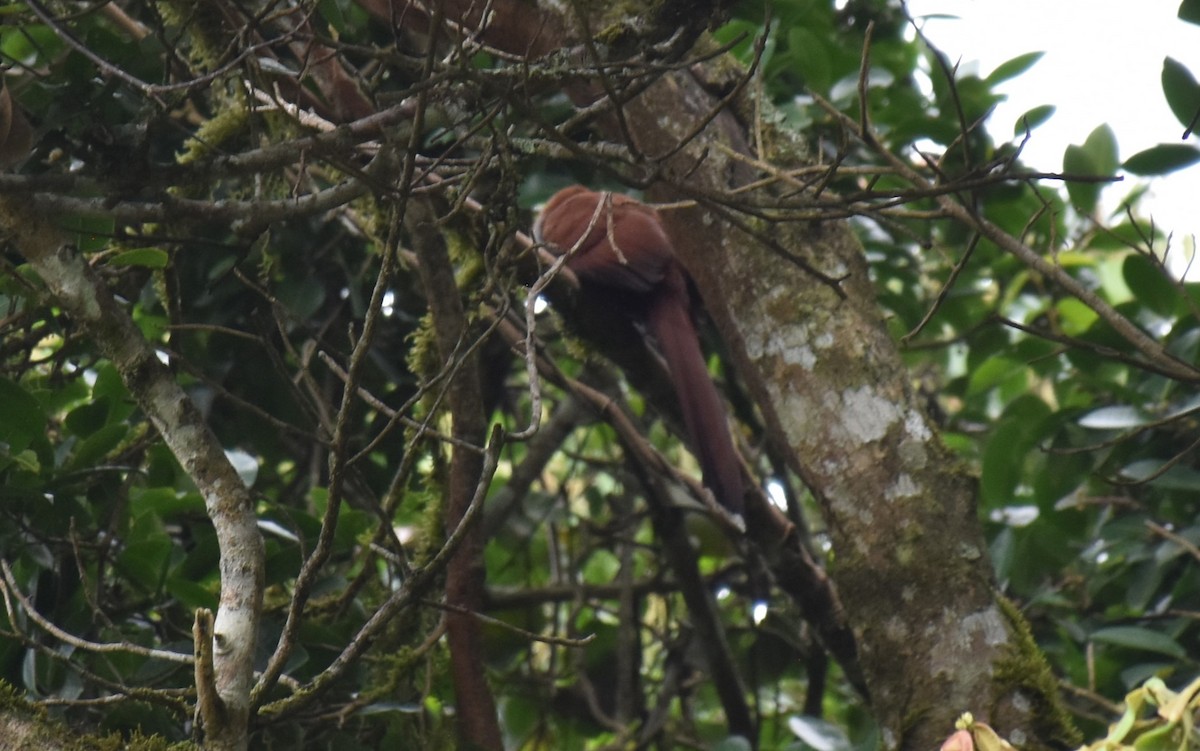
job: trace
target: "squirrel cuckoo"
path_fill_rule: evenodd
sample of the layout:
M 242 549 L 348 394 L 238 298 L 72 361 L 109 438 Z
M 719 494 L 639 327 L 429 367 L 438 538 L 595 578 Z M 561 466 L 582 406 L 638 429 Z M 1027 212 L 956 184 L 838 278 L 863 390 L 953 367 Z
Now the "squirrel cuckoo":
M 693 321 L 686 273 L 676 256 L 655 209 L 624 195 L 596 192 L 577 185 L 558 191 L 545 205 L 534 226 L 535 237 L 557 254 L 572 253 L 566 264 L 580 281 L 580 288 L 603 302 L 613 316 L 626 315 L 646 327 L 666 362 L 692 448 L 702 467 L 704 482 L 722 506 L 732 514 L 741 515 L 743 506 L 743 487 L 740 467 L 721 398 L 709 375 Z

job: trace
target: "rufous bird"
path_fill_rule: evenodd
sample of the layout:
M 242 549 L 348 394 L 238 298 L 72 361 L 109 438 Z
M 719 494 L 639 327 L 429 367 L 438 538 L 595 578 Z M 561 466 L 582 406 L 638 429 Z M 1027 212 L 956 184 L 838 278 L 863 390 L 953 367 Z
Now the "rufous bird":
M 743 485 L 740 462 L 734 446 L 724 404 L 710 376 L 693 321 L 687 273 L 676 256 L 656 209 L 625 195 L 597 192 L 578 185 L 559 190 L 544 206 L 534 226 L 534 236 L 556 254 L 571 253 L 566 264 L 579 280 L 580 287 L 606 302 L 614 316 L 628 316 L 644 326 L 667 365 L 691 446 L 701 465 L 704 483 L 730 515 L 741 516 L 743 505 Z

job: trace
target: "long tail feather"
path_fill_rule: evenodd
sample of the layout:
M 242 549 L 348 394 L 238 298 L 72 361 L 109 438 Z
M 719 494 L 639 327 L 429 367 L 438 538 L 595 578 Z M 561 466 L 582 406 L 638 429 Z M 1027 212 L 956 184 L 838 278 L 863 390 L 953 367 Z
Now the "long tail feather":
M 743 487 L 740 464 L 733 443 L 723 402 L 708 372 L 695 328 L 688 313 L 686 297 L 664 289 L 651 306 L 647 316 L 647 323 L 660 348 L 670 370 L 687 430 L 703 472 L 705 483 L 724 507 L 733 514 L 741 514 L 743 506 Z

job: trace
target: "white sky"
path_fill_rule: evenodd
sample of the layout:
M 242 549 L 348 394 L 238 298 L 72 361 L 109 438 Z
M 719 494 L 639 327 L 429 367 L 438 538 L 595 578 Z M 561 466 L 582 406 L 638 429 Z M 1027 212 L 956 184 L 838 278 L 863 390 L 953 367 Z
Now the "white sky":
M 1058 108 L 1052 118 L 1035 130 L 1022 155 L 1026 164 L 1045 171 L 1061 171 L 1063 151 L 1069 144 L 1080 144 L 1095 127 L 1107 122 L 1115 132 L 1121 161 L 1157 143 L 1180 143 L 1184 128 L 1169 110 L 1162 93 L 1160 78 L 1164 57 L 1174 57 L 1200 78 L 1200 27 L 1177 19 L 1178 0 L 907 0 L 913 18 L 934 14 L 954 15 L 955 19 L 928 19 L 922 26 L 929 39 L 968 72 L 973 64 L 983 77 L 1002 63 L 1028 51 L 1045 51 L 1044 57 L 1024 74 L 1001 84 L 998 90 L 1009 98 L 995 109 L 989 129 L 998 140 L 1010 134 L 1018 116 L 1038 105 L 1053 104 Z M 1181 239 L 1189 234 L 1200 235 L 1200 163 L 1152 181 L 1152 195 L 1141 206 L 1163 230 L 1176 233 L 1172 248 L 1182 248 Z M 1126 174 L 1125 182 L 1104 190 L 1104 205 L 1114 207 L 1138 178 Z M 1200 145 L 1194 133 L 1189 142 Z

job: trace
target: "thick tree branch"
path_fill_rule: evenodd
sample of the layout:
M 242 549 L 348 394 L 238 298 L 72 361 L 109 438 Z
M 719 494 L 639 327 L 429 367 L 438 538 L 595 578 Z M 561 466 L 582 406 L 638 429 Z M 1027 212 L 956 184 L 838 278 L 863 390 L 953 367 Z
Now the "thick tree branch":
M 431 205 L 426 200 L 412 200 L 405 221 L 413 240 L 414 249 L 420 261 L 419 271 L 432 314 L 437 348 L 443 363 L 459 357 L 463 358 L 447 385 L 447 404 L 452 420 L 455 440 L 481 446 L 487 428 L 483 407 L 478 356 L 474 348 L 462 348 L 460 343 L 473 337 L 455 279 L 455 274 Z M 473 748 L 499 750 L 504 748 L 494 701 L 486 679 L 480 622 L 465 613 L 481 611 L 484 599 L 483 538 L 478 527 L 466 529 L 463 547 L 447 568 L 446 600 L 455 609 L 446 615 L 460 737 Z M 452 449 L 445 503 L 446 529 L 460 527 L 482 474 L 482 458 L 478 451 L 456 446 Z
M 185 471 L 202 494 L 220 546 L 221 593 L 214 631 L 214 667 L 217 691 L 228 710 L 228 724 L 206 730 L 213 749 L 246 749 L 254 651 L 262 605 L 264 551 L 250 494 L 225 455 L 219 441 L 127 313 L 91 267 L 67 243 L 45 215 L 31 211 L 25 202 L 5 197 L 0 200 L 0 227 L 33 267 L 71 319 L 81 327 L 119 372 L 125 385 L 151 420 Z

